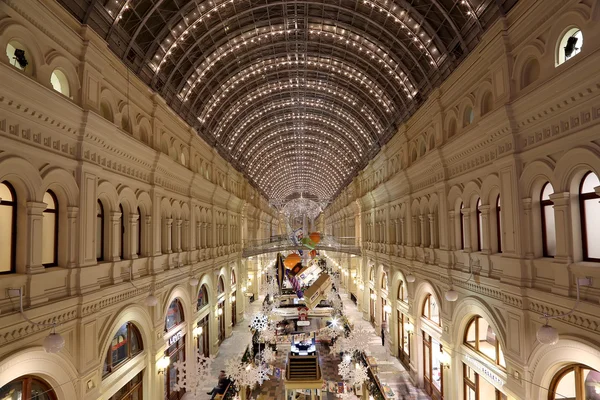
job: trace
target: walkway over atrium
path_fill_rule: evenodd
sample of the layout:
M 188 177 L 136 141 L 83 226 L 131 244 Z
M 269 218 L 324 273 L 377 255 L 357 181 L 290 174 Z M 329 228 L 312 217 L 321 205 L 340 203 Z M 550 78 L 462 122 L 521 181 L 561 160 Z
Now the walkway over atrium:
M 0 5 L 0 400 L 309 400 L 347 398 L 365 400 L 600 400 L 600 0 L 1 0 Z

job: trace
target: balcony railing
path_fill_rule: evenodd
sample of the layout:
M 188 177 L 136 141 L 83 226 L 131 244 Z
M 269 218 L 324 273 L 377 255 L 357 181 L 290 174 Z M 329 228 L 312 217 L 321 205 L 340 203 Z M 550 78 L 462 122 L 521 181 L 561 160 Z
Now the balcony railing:
M 267 253 L 278 252 L 288 250 L 309 250 L 306 246 L 296 243 L 286 235 L 279 235 L 264 239 L 247 241 L 242 256 L 247 257 Z M 361 250 L 356 237 L 337 237 L 326 235 L 321 235 L 321 241 L 315 247 L 316 250 L 320 250 L 347 253 L 357 255 L 361 255 Z

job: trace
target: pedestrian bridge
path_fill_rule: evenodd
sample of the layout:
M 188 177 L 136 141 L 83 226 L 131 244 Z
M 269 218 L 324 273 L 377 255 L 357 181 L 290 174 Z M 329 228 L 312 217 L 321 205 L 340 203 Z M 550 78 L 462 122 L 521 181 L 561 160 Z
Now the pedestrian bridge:
M 280 235 L 264 239 L 248 242 L 242 252 L 242 257 L 249 257 L 267 253 L 302 250 L 305 251 L 311 251 L 305 246 L 294 242 L 287 236 Z M 321 241 L 313 248 L 318 251 L 328 251 L 345 253 L 355 255 L 361 255 L 361 250 L 357 243 L 356 237 L 338 237 L 322 235 Z

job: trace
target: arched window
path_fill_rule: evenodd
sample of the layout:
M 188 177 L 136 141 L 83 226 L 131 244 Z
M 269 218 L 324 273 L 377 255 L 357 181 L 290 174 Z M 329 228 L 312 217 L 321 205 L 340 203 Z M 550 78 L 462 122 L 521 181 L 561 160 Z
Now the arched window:
M 47 191 L 44 195 L 43 202 L 47 204 L 47 208 L 44 210 L 43 214 L 42 261 L 43 265 L 47 267 L 58 265 L 58 205 L 56 197 L 52 191 Z
M 428 294 L 425 299 L 422 310 L 422 316 L 427 319 L 430 320 L 439 325 L 441 325 L 440 318 L 440 311 L 437 303 L 434 297 L 430 294 Z
M 70 88 L 68 80 L 65 74 L 59 69 L 56 69 L 52 72 L 50 81 L 53 88 L 56 91 L 67 97 L 71 97 L 70 92 Z
M 96 240 L 96 256 L 98 262 L 104 260 L 104 209 L 101 201 L 98 199 L 97 203 Z
M 600 372 L 590 368 L 582 364 L 570 365 L 562 369 L 556 374 L 551 383 L 548 398 L 550 400 L 566 399 L 571 400 L 585 400 L 598 398 L 598 388 L 600 385 Z
M 100 113 L 103 118 L 111 122 L 112 123 L 114 123 L 114 119 L 111 106 L 110 105 L 107 101 L 101 101 L 100 108 Z
M 491 360 L 497 365 L 505 368 L 506 364 L 503 350 L 495 333 L 486 320 L 479 316 L 475 316 L 467 326 L 464 339 L 464 343 L 482 355 Z
M 120 259 L 124 259 L 124 255 L 125 253 L 124 249 L 126 240 L 126 233 L 125 218 L 125 214 L 122 206 L 120 203 L 119 208 L 119 212 L 121 213 L 120 220 L 120 242 L 119 255 Z
M 170 304 L 167 311 L 167 315 L 165 321 L 165 331 L 168 331 L 176 327 L 184 321 L 184 317 L 183 308 L 180 301 L 178 299 L 174 299 Z
M 482 116 L 486 114 L 492 110 L 493 106 L 493 99 L 492 94 L 489 90 L 483 95 L 481 103 L 481 114 Z
M 463 211 L 464 209 L 464 203 L 461 202 L 459 210 L 460 216 L 459 214 L 460 234 L 460 249 L 465 249 L 466 240 L 465 223 L 465 216 Z
M 375 281 L 375 270 L 373 266 L 370 268 L 369 277 L 369 281 L 374 283 Z
M 540 199 L 540 204 L 542 228 L 543 250 L 543 257 L 554 257 L 556 254 L 556 242 L 555 221 L 555 217 L 553 207 L 553 203 L 549 196 L 554 192 L 552 185 L 548 181 L 542 188 Z
M 597 175 L 592 172 L 587 172 L 581 181 L 579 193 L 581 220 L 583 255 L 583 259 L 587 261 L 600 261 L 600 246 L 597 245 L 600 243 L 600 198 L 595 191 L 595 187 L 600 186 L 600 182 Z
M 132 322 L 128 322 L 121 326 L 114 336 L 110 344 L 103 366 L 103 378 L 107 376 L 143 350 L 143 346 L 141 336 L 136 326 Z
M 28 54 L 24 46 L 19 42 L 12 40 L 7 44 L 6 51 L 6 55 L 11 65 L 20 70 L 25 70 L 28 64 L 27 58 Z
M 397 299 L 403 302 L 407 302 L 408 300 L 408 291 L 404 281 L 400 280 L 398 286 L 398 290 Z
M 15 192 L 12 186 L 7 182 L 0 182 L 0 273 L 15 272 L 16 239 L 17 201 Z
M 128 110 L 124 110 L 121 119 L 121 126 L 124 131 L 130 134 L 132 134 L 132 129 L 128 113 Z
M 388 280 L 387 273 L 383 272 L 382 274 L 381 285 L 381 289 L 388 291 Z
M 573 27 L 568 30 L 561 38 L 558 44 L 557 53 L 557 66 L 567 61 L 575 56 L 580 53 L 583 46 L 583 35 L 580 29 L 576 27 Z
M 225 288 L 224 281 L 222 276 L 219 276 L 217 287 L 217 295 L 220 295 L 224 293 L 225 292 Z
M 502 225 L 502 218 L 501 209 L 500 196 L 497 197 L 496 206 L 496 213 L 497 243 L 498 253 L 502 253 L 503 244 Z
M 201 309 L 205 306 L 209 304 L 209 300 L 208 291 L 206 285 L 202 284 L 200 288 L 197 299 L 197 310 Z
M 181 164 L 185 166 L 186 164 L 186 158 L 184 153 L 182 152 L 180 155 L 180 160 Z
M 465 127 L 471 124 L 473 124 L 472 123 L 474 119 L 474 112 L 472 108 L 473 107 L 467 106 L 464 111 L 463 118 L 463 126 Z
M 521 89 L 525 88 L 534 82 L 539 79 L 540 73 L 540 66 L 539 61 L 535 58 L 530 58 L 526 63 L 523 68 L 521 79 Z
M 478 199 L 476 205 L 476 217 L 477 239 L 477 244 L 476 251 L 481 251 L 482 247 L 483 239 L 482 218 L 482 214 L 480 209 L 481 205 L 481 199 Z
M 143 228 L 144 221 L 143 220 L 141 211 L 139 207 L 137 207 L 138 218 L 137 231 L 136 249 L 136 253 L 139 257 L 142 253 L 143 230 Z
M 456 133 L 457 128 L 457 123 L 455 119 L 453 118 L 452 118 L 448 126 L 448 138 L 449 138 L 453 137 Z
M 24 376 L 12 381 L 0 388 L 0 399 L 15 400 L 56 400 L 57 396 L 51 386 L 40 378 L 32 376 Z
M 120 389 L 112 396 L 107 400 L 135 400 L 142 399 L 143 393 L 143 371 L 138 374 L 124 386 Z
M 231 271 L 231 275 L 230 280 L 231 278 L 231 284 L 232 286 L 236 284 L 236 276 L 235 271 L 233 268 Z

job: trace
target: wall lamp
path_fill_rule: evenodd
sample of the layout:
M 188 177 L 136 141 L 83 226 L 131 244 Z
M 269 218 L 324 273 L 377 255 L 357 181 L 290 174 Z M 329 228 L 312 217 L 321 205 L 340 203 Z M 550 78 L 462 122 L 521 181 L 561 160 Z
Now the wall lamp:
M 165 373 L 170 364 L 170 358 L 166 356 L 162 356 L 156 363 L 157 369 L 158 370 L 158 374 L 162 374 Z
M 194 337 L 198 337 L 198 336 L 202 335 L 203 331 L 203 327 L 199 326 L 197 326 L 193 329 L 192 333 Z
M 404 324 L 404 329 L 408 334 L 412 335 L 414 332 L 414 325 L 412 323 L 408 322 Z
M 451 359 L 450 355 L 442 350 L 441 352 L 440 359 L 440 365 L 442 369 L 445 368 L 450 368 L 450 365 Z

